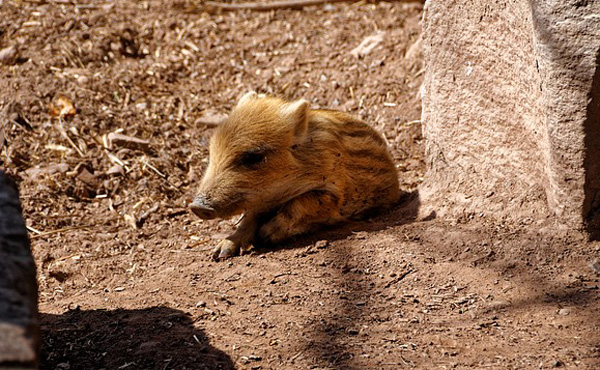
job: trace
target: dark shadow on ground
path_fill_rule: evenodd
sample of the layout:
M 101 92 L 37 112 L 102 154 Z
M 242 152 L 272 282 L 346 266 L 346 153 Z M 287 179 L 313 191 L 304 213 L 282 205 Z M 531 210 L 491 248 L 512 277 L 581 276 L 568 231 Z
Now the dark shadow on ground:
M 332 314 L 313 318 L 312 323 L 312 334 L 306 338 L 304 347 L 306 355 L 313 359 L 314 365 L 320 369 L 343 370 L 363 370 L 360 360 L 356 358 L 356 342 L 362 340 L 361 334 L 364 318 L 369 316 L 368 302 L 375 286 L 371 275 L 365 273 L 361 270 L 353 268 L 352 256 L 348 250 L 341 248 L 329 248 L 330 253 L 326 259 L 328 264 L 341 266 L 339 274 L 331 277 L 331 284 L 335 286 L 337 291 L 343 292 L 339 298 L 332 299 Z M 319 240 L 326 240 L 331 241 L 346 238 L 356 233 L 365 232 L 374 232 L 396 226 L 412 223 L 417 219 L 420 203 L 419 193 L 416 191 L 405 196 L 398 205 L 389 211 L 378 214 L 366 220 L 347 223 L 331 229 L 300 238 L 283 248 L 298 248 L 313 244 Z M 428 219 L 436 217 L 432 214 Z M 399 276 L 398 282 L 404 277 Z
M 42 339 L 41 360 L 40 370 L 84 370 L 105 369 L 144 370 L 190 369 L 199 370 L 234 370 L 234 363 L 227 354 L 211 346 L 205 334 L 194 326 L 190 316 L 181 311 L 165 307 L 151 307 L 146 309 L 132 310 L 70 310 L 61 315 L 41 314 L 40 319 Z
M 356 343 L 365 339 L 361 335 L 364 318 L 369 316 L 368 302 L 373 291 L 374 284 L 371 276 L 349 267 L 340 269 L 340 274 L 331 278 L 331 284 L 339 291 L 344 293 L 331 301 L 332 313 L 313 320 L 312 327 L 313 333 L 305 339 L 304 350 L 313 360 L 319 369 L 344 370 L 363 370 L 364 367 L 356 356 L 358 356 Z M 350 259 L 346 251 L 341 249 L 329 248 L 335 255 L 328 257 L 328 263 L 339 263 Z
M 565 272 L 545 261 L 548 256 L 556 256 L 564 246 L 574 245 L 584 241 L 575 236 L 539 236 L 535 230 L 521 230 L 514 236 L 497 236 L 490 227 L 473 228 L 464 224 L 464 234 L 471 233 L 469 238 L 452 239 L 446 236 L 449 231 L 460 230 L 461 226 L 450 226 L 439 219 L 429 235 L 420 228 L 415 233 L 422 239 L 425 254 L 433 261 L 449 261 L 470 268 L 493 271 L 518 285 L 526 286 L 531 293 L 498 305 L 492 304 L 492 298 L 485 298 L 490 305 L 482 304 L 478 307 L 477 316 L 463 315 L 448 322 L 449 328 L 459 325 L 473 326 L 484 321 L 481 317 L 498 319 L 504 326 L 504 320 L 511 318 L 515 311 L 527 310 L 533 312 L 539 308 L 573 308 L 572 317 L 581 313 L 582 319 L 589 320 L 590 328 L 598 327 L 598 321 L 593 319 L 600 299 L 598 293 L 598 278 L 591 281 L 579 278 L 566 283 L 560 279 L 555 279 L 555 274 Z M 344 295 L 330 299 L 331 313 L 314 319 L 311 323 L 313 334 L 305 338 L 304 353 L 320 368 L 340 370 L 364 370 L 363 362 L 357 349 L 364 338 L 361 334 L 364 318 L 369 316 L 369 298 L 378 294 L 374 276 L 351 268 L 340 268 L 340 274 L 331 276 L 331 284 Z M 353 253 L 360 253 L 346 248 L 328 248 L 327 264 L 353 265 Z M 399 218 L 393 223 L 396 210 L 373 220 L 373 225 L 366 225 L 365 230 L 379 230 L 387 226 L 401 226 L 414 222 L 407 218 L 405 223 L 398 222 Z M 579 354 L 577 359 L 593 366 L 598 365 L 600 360 L 600 344 L 596 354 Z M 396 368 L 414 368 L 409 355 L 406 359 L 398 352 Z M 398 271 L 398 282 L 402 284 L 403 279 L 411 270 Z M 558 344 L 561 340 L 558 330 L 551 339 Z M 499 237 L 508 245 L 494 243 Z M 407 232 L 409 238 L 414 232 L 408 225 Z M 413 332 L 413 336 L 418 337 L 422 334 Z M 592 342 L 599 337 L 593 334 Z M 538 318 L 535 325 L 542 325 Z M 427 323 L 415 328 L 426 327 Z M 437 250 L 436 245 L 444 246 Z M 461 361 L 459 356 L 454 361 Z
M 569 287 L 565 287 L 561 289 L 552 289 L 545 292 L 542 295 L 518 301 L 512 302 L 509 307 L 515 309 L 531 306 L 551 304 L 562 305 L 572 305 L 586 308 L 590 303 L 594 303 L 597 299 L 597 293 L 592 289 L 587 289 L 580 286 L 573 286 Z

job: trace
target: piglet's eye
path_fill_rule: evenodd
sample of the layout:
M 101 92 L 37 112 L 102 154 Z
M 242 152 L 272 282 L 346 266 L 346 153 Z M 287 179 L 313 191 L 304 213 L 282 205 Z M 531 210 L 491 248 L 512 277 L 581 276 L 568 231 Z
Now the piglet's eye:
M 263 162 L 266 156 L 264 152 L 256 151 L 245 151 L 240 158 L 240 163 L 242 166 L 250 168 L 255 167 L 259 164 Z

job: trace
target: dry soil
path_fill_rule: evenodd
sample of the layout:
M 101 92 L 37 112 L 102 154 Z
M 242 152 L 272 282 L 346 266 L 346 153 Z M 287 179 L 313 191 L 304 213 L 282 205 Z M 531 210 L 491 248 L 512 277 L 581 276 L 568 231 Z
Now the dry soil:
M 0 159 L 2 168 L 18 181 L 38 269 L 40 318 L 42 331 L 41 369 L 434 369 L 600 369 L 599 276 L 600 245 L 554 223 L 553 219 L 492 220 L 471 213 L 456 221 L 430 217 L 417 221 L 418 185 L 424 172 L 419 93 L 423 71 L 419 40 L 421 3 L 385 2 L 340 3 L 308 7 L 302 10 L 207 12 L 198 1 L 132 1 L 0 0 L 0 49 L 14 47 L 15 54 L 0 64 L 0 107 L 4 141 Z M 412 203 L 364 222 L 350 224 L 294 240 L 279 247 L 221 262 L 211 261 L 209 251 L 216 239 L 233 230 L 236 220 L 199 221 L 186 209 L 207 163 L 207 141 L 216 123 L 244 92 L 251 90 L 310 100 L 313 106 L 345 110 L 364 118 L 385 135 L 396 162 L 403 190 L 412 191 Z M 370 36 L 381 36 L 381 43 L 357 56 L 351 52 Z M 59 119 L 56 115 L 59 97 L 73 104 L 76 112 Z M 142 141 L 109 141 L 110 133 L 120 133 Z

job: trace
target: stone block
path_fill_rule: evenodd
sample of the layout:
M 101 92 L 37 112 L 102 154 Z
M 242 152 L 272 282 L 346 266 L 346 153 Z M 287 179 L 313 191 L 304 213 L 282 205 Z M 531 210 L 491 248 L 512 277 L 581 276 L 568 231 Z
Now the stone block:
M 423 215 L 435 210 L 439 214 L 456 217 L 467 214 L 484 215 L 499 219 L 538 219 L 553 215 L 567 227 L 597 229 L 596 221 L 600 212 L 600 75 L 598 71 L 600 44 L 600 2 L 588 0 L 447 0 L 426 2 L 423 21 L 423 42 L 426 71 L 422 88 L 423 108 L 422 115 L 428 170 L 419 193 L 424 204 Z

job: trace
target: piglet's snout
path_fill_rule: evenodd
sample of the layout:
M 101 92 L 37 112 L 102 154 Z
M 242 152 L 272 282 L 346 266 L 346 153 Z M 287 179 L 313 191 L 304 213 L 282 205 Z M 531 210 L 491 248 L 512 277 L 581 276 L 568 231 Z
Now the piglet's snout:
M 202 219 L 212 219 L 216 217 L 216 213 L 215 209 L 211 206 L 209 200 L 204 194 L 200 194 L 195 197 L 194 201 L 190 204 L 190 208 L 192 212 Z

